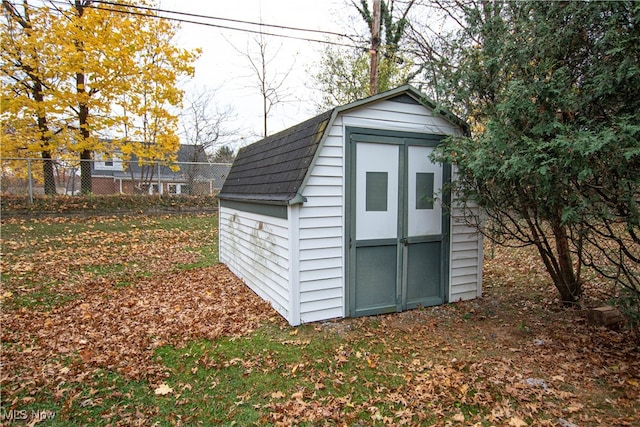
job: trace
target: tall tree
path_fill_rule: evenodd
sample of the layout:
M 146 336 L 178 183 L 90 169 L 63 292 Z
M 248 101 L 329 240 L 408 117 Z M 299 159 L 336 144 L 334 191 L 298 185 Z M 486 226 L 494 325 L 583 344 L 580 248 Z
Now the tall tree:
M 455 190 L 485 208 L 493 231 L 490 237 L 506 243 L 535 246 L 564 304 L 576 304 L 582 292 L 581 266 L 587 253 L 593 254 L 594 246 L 588 246 L 589 239 L 608 238 L 625 261 L 637 275 L 640 217 L 637 204 L 640 194 L 640 98 L 636 95 L 640 89 L 640 4 L 631 1 L 609 2 L 526 2 L 486 1 L 482 2 L 458 2 L 464 22 L 450 53 L 450 68 L 441 91 L 450 93 L 461 111 L 466 111 L 475 131 L 472 136 L 452 139 L 440 148 L 439 160 L 457 164 L 459 177 Z M 632 289 L 640 296 L 638 285 Z
M 55 56 L 60 54 L 59 46 L 50 42 L 45 35 L 51 28 L 52 16 L 47 8 L 33 8 L 24 0 L 21 9 L 8 0 L 3 0 L 3 19 L 1 23 L 0 41 L 2 46 L 0 51 L 2 79 L 2 157 L 21 157 L 36 153 L 43 159 L 42 178 L 44 182 L 45 194 L 51 195 L 56 193 L 54 177 L 53 156 L 56 149 L 60 144 L 60 132 L 65 128 L 64 123 L 56 122 L 57 108 L 53 98 L 56 87 L 56 76 L 51 70 Z M 21 165 L 15 164 L 14 168 L 21 169 Z
M 180 165 L 188 183 L 188 188 L 195 190 L 197 179 L 211 169 L 203 163 L 208 161 L 209 156 L 213 154 L 215 148 L 224 143 L 228 137 L 237 132 L 227 125 L 235 116 L 231 106 L 222 107 L 216 102 L 216 90 L 202 90 L 193 93 L 187 97 L 180 119 L 182 127 L 182 138 L 191 147 L 189 157 L 183 160 L 190 164 Z
M 135 69 L 131 54 L 140 48 L 137 38 L 135 19 L 129 18 L 126 14 L 129 4 L 123 2 L 122 6 L 105 5 L 98 10 L 92 0 L 68 0 L 67 7 L 57 7 L 59 17 L 54 23 L 48 37 L 60 46 L 64 53 L 55 70 L 63 83 L 55 96 L 69 118 L 75 120 L 75 126 L 70 126 L 72 133 L 67 143 L 67 149 L 80 155 L 81 192 L 86 194 L 92 191 L 91 166 L 92 152 L 97 151 L 104 151 L 108 150 L 99 136 L 99 132 L 107 129 L 114 123 L 111 111 L 112 104 L 116 97 L 128 90 L 128 77 Z
M 235 50 L 246 59 L 249 65 L 250 69 L 257 81 L 256 86 L 259 91 L 262 101 L 262 114 L 263 124 L 262 137 L 268 136 L 268 118 L 274 106 L 286 102 L 289 95 L 286 91 L 286 86 L 289 75 L 293 69 L 295 62 L 291 63 L 290 67 L 283 69 L 277 69 L 276 65 L 282 45 L 275 48 L 269 44 L 269 40 L 264 34 L 260 33 L 249 43 L 244 51 L 239 49 L 234 46 Z
M 415 78 L 412 82 L 431 99 L 437 103 L 447 103 L 452 108 L 450 88 L 442 84 L 441 80 L 445 71 L 456 64 L 455 59 L 459 53 L 456 43 L 458 39 L 455 35 L 455 30 L 464 30 L 464 11 L 471 6 L 460 0 L 417 0 L 414 6 L 414 12 L 411 20 L 408 20 L 405 30 L 404 48 L 410 50 L 418 72 Z
M 178 168 L 175 164 L 180 144 L 178 124 L 179 118 L 175 111 L 182 107 L 183 91 L 177 87 L 179 77 L 193 75 L 194 69 L 191 64 L 197 54 L 176 47 L 173 43 L 177 28 L 164 20 L 146 20 L 139 24 L 140 49 L 132 56 L 138 74 L 129 76 L 128 90 L 115 101 L 122 111 L 117 129 L 123 137 L 118 145 L 120 158 L 128 165 L 134 157 L 139 167 L 135 176 L 133 167 L 128 168 L 134 183 L 139 190 L 146 191 L 154 178 L 158 165 L 163 164 L 173 168 Z
M 158 151 L 177 151 L 175 118 L 167 110 L 180 102 L 181 92 L 177 87 L 178 77 L 193 73 L 192 63 L 195 54 L 171 46 L 170 37 L 175 31 L 174 27 L 158 19 L 140 16 L 151 13 L 133 6 L 134 2 L 124 1 L 113 3 L 85 0 L 69 0 L 63 8 L 58 1 L 49 5 L 57 9 L 54 14 L 48 7 L 37 8 L 38 15 L 47 18 L 38 20 L 38 25 L 22 25 L 10 2 L 3 1 L 7 25 L 13 25 L 13 39 L 24 41 L 24 48 L 4 51 L 7 62 L 13 67 L 3 67 L 3 81 L 12 82 L 10 97 L 12 107 L 3 118 L 15 124 L 15 140 L 34 140 L 33 134 L 37 136 L 40 156 L 53 155 L 53 149 L 77 153 L 81 160 L 81 188 L 84 193 L 91 192 L 91 166 L 89 162 L 94 151 L 115 151 L 121 147 L 107 145 L 103 136 L 119 127 L 129 127 L 132 113 L 144 122 L 147 133 L 141 136 L 155 135 Z M 34 122 L 33 127 L 15 119 L 31 117 Z M 24 16 L 33 9 L 23 0 Z M 121 137 L 108 139 L 117 144 L 127 139 Z M 27 69 L 24 65 L 24 57 L 30 58 Z M 42 99 L 38 99 L 38 87 L 42 88 Z M 31 144 L 28 148 L 32 153 L 37 146 Z M 135 2 L 137 6 L 148 2 Z M 125 99 L 130 103 L 122 106 Z

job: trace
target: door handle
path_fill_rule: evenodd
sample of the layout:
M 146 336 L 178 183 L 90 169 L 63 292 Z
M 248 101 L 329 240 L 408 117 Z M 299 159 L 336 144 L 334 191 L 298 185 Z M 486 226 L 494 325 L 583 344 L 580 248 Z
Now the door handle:
M 402 237 L 401 242 L 405 247 L 408 246 L 409 242 L 408 244 L 408 240 L 407 238 L 403 238 Z

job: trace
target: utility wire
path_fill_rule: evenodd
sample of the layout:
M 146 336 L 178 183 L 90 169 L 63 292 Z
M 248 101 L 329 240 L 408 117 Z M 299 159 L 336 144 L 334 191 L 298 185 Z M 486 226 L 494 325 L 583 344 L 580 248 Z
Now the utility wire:
M 259 30 L 255 30 L 224 25 L 204 22 L 187 19 L 157 15 L 130 10 L 132 8 L 144 9 L 143 7 L 116 3 L 104 1 L 93 0 L 93 3 L 101 3 L 130 9 L 129 10 L 104 7 L 93 5 L 83 6 L 86 8 L 90 8 L 123 14 L 150 18 L 161 19 L 183 23 L 199 25 L 227 30 L 238 31 L 248 33 L 264 35 L 331 45 L 361 49 L 365 49 L 361 46 L 327 40 L 323 40 L 291 35 L 281 34 Z M 204 15 L 199 15 L 160 9 L 148 8 L 144 8 L 150 11 L 161 11 L 165 13 L 172 13 L 200 17 L 208 19 L 217 19 L 240 22 L 248 24 L 266 26 L 291 30 L 315 32 L 330 35 L 337 35 L 341 37 L 350 38 L 349 36 L 342 34 L 317 30 L 311 30 L 267 24 L 251 23 L 253 22 L 212 17 Z M 61 12 L 54 4 L 61 4 L 68 5 L 68 3 L 58 0 L 49 0 L 48 3 L 55 7 L 55 12 Z
M 155 12 L 159 12 L 185 16 L 230 22 L 265 27 L 313 33 L 336 36 L 352 40 L 354 37 L 344 34 L 330 31 L 310 29 L 271 24 L 229 18 L 225 18 L 186 12 L 177 11 L 146 6 L 139 6 L 124 4 L 112 1 L 102 0 L 92 0 L 92 3 L 98 3 L 108 5 L 140 9 Z
M 130 15 L 167 20 L 176 22 L 206 26 L 219 29 L 244 32 L 254 34 L 264 35 L 330 45 L 353 48 L 364 51 L 370 50 L 366 46 L 367 40 L 360 44 L 355 40 L 356 36 L 350 36 L 345 34 L 329 31 L 308 29 L 279 25 L 262 23 L 228 18 L 224 18 L 207 15 L 176 11 L 168 9 L 164 9 L 126 4 L 105 0 L 91 0 L 92 4 L 83 7 Z M 351 44 L 292 35 L 236 27 L 168 16 L 157 15 L 152 12 L 157 12 L 188 16 L 207 19 L 218 20 L 250 25 L 294 31 L 306 32 L 330 35 L 348 39 L 352 42 Z M 43 4 L 50 3 L 59 14 L 63 12 L 54 4 L 69 5 L 69 3 L 62 0 L 40 0 Z M 425 54 L 416 49 L 410 49 L 404 48 L 403 52 L 418 56 Z M 116 8 L 103 7 L 95 5 L 94 3 L 103 4 L 109 6 L 113 6 Z M 130 9 L 141 9 L 146 10 L 152 13 L 145 13 Z

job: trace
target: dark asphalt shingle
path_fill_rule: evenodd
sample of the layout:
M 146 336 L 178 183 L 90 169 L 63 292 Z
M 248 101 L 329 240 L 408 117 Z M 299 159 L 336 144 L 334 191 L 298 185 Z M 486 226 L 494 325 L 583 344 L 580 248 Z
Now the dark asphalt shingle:
M 313 159 L 333 111 L 331 110 L 248 146 L 243 148 L 239 151 L 219 196 L 220 199 L 269 202 L 285 204 L 295 198 Z

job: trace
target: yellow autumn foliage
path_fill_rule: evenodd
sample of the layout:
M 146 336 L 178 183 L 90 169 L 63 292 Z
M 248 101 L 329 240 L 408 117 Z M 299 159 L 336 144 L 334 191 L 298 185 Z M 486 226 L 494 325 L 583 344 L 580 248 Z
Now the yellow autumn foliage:
M 135 154 L 139 160 L 174 161 L 179 147 L 176 112 L 182 101 L 183 92 L 178 86 L 179 79 L 194 75 L 193 63 L 200 52 L 179 48 L 171 42 L 179 27 L 167 21 L 142 15 L 152 15 L 150 11 L 137 7 L 155 5 L 150 1 L 127 1 L 114 5 L 88 1 L 72 2 L 53 11 L 47 6 L 36 7 L 29 4 L 3 1 L 0 28 L 2 85 L 1 90 L 1 142 L 0 155 L 4 158 L 17 157 L 58 158 L 64 153 L 80 153 L 83 159 L 90 152 L 122 153 L 125 160 Z

